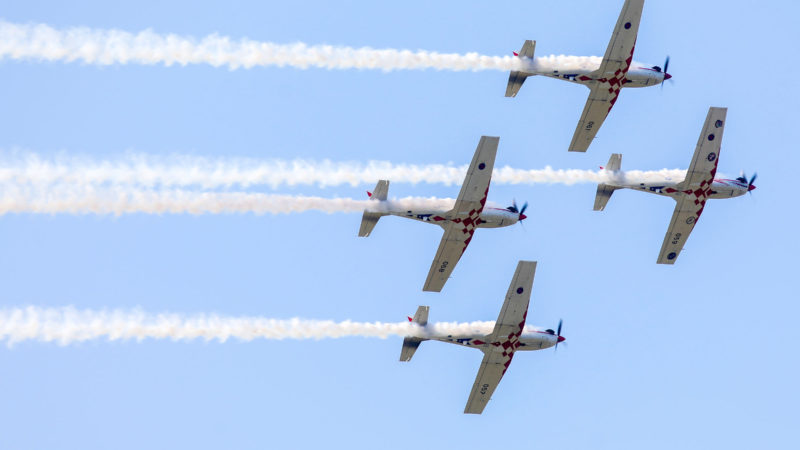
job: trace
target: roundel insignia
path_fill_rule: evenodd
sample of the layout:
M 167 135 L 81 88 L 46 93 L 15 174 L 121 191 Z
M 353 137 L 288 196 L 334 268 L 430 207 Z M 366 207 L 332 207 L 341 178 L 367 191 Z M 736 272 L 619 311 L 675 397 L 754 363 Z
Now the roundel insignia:
M 626 22 L 624 25 L 625 30 L 626 29 L 630 29 L 631 28 L 631 24 L 630 22 Z
M 708 154 L 707 159 L 708 161 L 713 162 L 716 158 L 716 154 L 712 152 Z
M 667 257 L 668 260 L 672 260 L 676 258 L 677 254 L 675 252 L 671 252 Z
M 686 219 L 686 224 L 690 224 L 694 223 L 696 219 L 693 216 Z
M 722 127 L 723 123 L 723 121 L 721 120 L 717 120 L 715 123 L 715 127 L 718 128 Z
M 707 139 L 710 141 L 713 141 L 715 139 L 715 135 L 713 134 L 709 134 Z
M 522 287 L 518 287 L 516 291 L 518 295 L 519 294 L 522 294 L 524 290 Z
M 483 162 L 479 164 L 478 167 L 479 170 L 484 170 L 486 166 Z

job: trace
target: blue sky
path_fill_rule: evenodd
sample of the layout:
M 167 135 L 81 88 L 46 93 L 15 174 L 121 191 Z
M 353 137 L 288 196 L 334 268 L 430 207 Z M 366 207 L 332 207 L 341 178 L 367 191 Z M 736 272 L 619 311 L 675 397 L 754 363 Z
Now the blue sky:
M 501 136 L 497 165 L 593 169 L 614 152 L 623 153 L 623 169 L 686 168 L 709 106 L 729 107 L 719 171 L 731 175 L 760 173 L 753 196 L 710 203 L 675 267 L 656 266 L 655 260 L 674 205 L 670 200 L 628 191 L 617 192 L 603 213 L 592 212 L 595 185 L 492 186 L 489 198 L 501 204 L 530 201 L 525 227 L 479 231 L 441 295 L 420 291 L 442 231 L 395 217 L 382 220 L 368 239 L 356 238 L 360 214 L 93 216 L 11 214 L 0 218 L 2 301 L 4 305 L 74 306 L 306 318 L 399 321 L 421 304 L 431 305 L 431 321 L 495 320 L 518 259 L 539 260 L 528 324 L 554 327 L 562 317 L 568 348 L 519 354 L 482 417 L 461 414 L 480 361 L 480 352 L 425 342 L 410 363 L 399 364 L 400 338 L 240 343 L 94 342 L 67 347 L 31 342 L 0 350 L 0 442 L 4 448 L 369 448 L 522 446 L 544 448 L 789 448 L 795 437 L 798 374 L 795 277 L 797 202 L 794 184 L 798 159 L 790 134 L 796 115 L 794 2 L 646 2 L 634 59 L 659 65 L 669 53 L 674 84 L 624 92 L 586 155 L 565 151 L 588 93 L 585 88 L 548 79 L 529 79 L 516 99 L 505 99 L 506 72 L 306 70 L 267 68 L 231 71 L 209 67 L 110 66 L 2 61 L 0 149 L 114 158 L 128 151 L 159 155 L 231 156 L 467 164 L 481 134 Z M 200 37 L 213 33 L 281 43 L 302 42 L 507 55 L 528 39 L 537 39 L 537 54 L 602 55 L 622 2 L 401 2 L 207 3 L 142 1 L 132 2 L 16 2 L 5 6 L 1 17 L 12 22 L 172 32 Z M 457 186 L 392 184 L 389 195 L 456 196 Z M 360 198 L 367 186 L 283 188 L 279 192 Z

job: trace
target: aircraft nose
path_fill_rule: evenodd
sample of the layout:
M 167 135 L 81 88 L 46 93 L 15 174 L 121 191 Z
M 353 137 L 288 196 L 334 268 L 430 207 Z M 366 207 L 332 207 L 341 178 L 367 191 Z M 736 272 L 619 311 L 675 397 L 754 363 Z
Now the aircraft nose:
M 524 220 L 528 217 L 526 215 L 522 214 L 519 215 L 519 220 L 522 221 L 520 220 Z
M 752 191 L 752 190 L 756 189 L 756 186 L 751 184 L 752 185 L 749 185 L 748 191 Z
M 665 73 L 664 75 L 664 79 L 665 81 L 671 79 L 672 77 L 672 75 L 668 73 Z
M 558 342 L 562 342 L 566 339 L 562 336 L 558 336 Z

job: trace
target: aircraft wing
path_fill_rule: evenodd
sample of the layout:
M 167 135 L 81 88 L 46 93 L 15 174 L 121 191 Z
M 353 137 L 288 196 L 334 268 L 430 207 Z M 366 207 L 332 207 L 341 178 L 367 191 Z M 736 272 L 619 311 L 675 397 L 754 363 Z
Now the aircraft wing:
M 569 151 L 575 151 L 584 152 L 587 150 L 611 109 L 618 95 L 618 90 L 609 92 L 609 87 L 605 84 L 598 83 L 593 85 L 581 116 L 574 133 L 570 144 Z
M 469 244 L 476 228 L 480 222 L 480 215 L 486 202 L 488 190 L 499 141 L 499 137 L 492 137 L 482 136 L 479 143 L 459 194 L 453 209 L 447 215 L 448 221 L 444 226 L 444 233 L 435 257 L 430 268 L 423 290 L 428 291 L 440 292 L 464 251 Z
M 492 347 L 484 352 L 484 357 L 474 383 L 464 412 L 471 414 L 481 414 L 507 369 L 519 344 L 519 338 L 524 328 L 536 266 L 536 262 L 520 261 L 511 283 L 493 332 L 487 337 L 487 341 L 492 343 Z
M 675 209 L 668 229 L 666 233 L 658 259 L 657 264 L 674 264 L 695 224 L 698 217 L 698 205 L 695 205 L 693 197 L 687 196 L 682 196 L 678 201 Z M 705 200 L 699 206 L 702 211 Z
M 533 281 L 537 263 L 528 261 L 519 261 L 518 265 L 510 285 L 504 302 L 492 333 L 488 339 L 493 342 L 504 342 L 511 339 L 509 335 L 514 334 L 518 338 L 524 327 L 527 314 Z
M 708 113 L 691 163 L 685 179 L 678 187 L 684 194 L 678 200 L 657 261 L 660 264 L 674 264 L 695 224 L 704 210 L 705 203 L 710 195 L 711 187 L 716 173 L 727 108 L 719 108 L 711 107 Z
M 637 36 L 643 8 L 644 0 L 626 0 L 621 11 L 599 69 L 600 74 L 615 74 L 618 70 L 627 72 L 631 62 Z M 622 73 L 622 78 L 624 78 L 624 73 Z
M 455 204 L 453 211 L 457 216 L 466 215 L 471 215 L 474 209 L 481 211 L 486 201 L 488 190 L 499 142 L 499 137 L 482 136 L 468 170 Z
M 585 152 L 588 148 L 606 117 L 615 103 L 617 99 L 631 64 L 643 7 L 644 0 L 627 0 L 624 4 L 599 69 L 591 74 L 592 78 L 596 81 L 590 85 L 591 91 L 580 120 L 576 128 L 569 150 Z
M 465 226 L 461 223 L 449 222 L 444 227 L 444 233 L 435 257 L 431 265 L 423 290 L 425 291 L 440 292 L 445 284 L 469 243 L 472 236 L 472 232 L 464 233 Z
M 690 187 L 708 187 L 712 182 L 716 172 L 726 116 L 727 108 L 710 107 L 690 165 L 684 183 L 683 189 L 687 189 Z
M 484 356 L 467 403 L 464 412 L 466 414 L 481 414 L 490 400 L 493 393 L 503 376 L 506 370 L 506 360 L 510 361 L 510 358 L 506 358 L 496 351 L 489 350 L 484 352 Z

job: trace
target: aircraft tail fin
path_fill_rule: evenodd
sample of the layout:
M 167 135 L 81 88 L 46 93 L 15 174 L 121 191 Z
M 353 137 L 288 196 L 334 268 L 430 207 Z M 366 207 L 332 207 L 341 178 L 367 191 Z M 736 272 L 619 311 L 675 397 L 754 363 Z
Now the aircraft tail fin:
M 598 186 L 593 210 L 598 211 L 602 211 L 610 199 L 614 191 L 619 188 L 612 185 L 600 183 Z M 617 153 L 612 154 L 607 164 L 604 168 L 605 170 L 615 172 L 619 171 L 621 167 L 621 161 L 622 155 Z
M 405 337 L 404 339 L 400 357 L 400 361 L 410 361 L 422 341 L 427 340 L 423 338 L 413 337 Z M 419 306 L 413 318 L 409 317 L 411 322 L 421 326 L 425 326 L 428 320 L 429 306 Z
M 364 211 L 358 235 L 360 237 L 368 237 L 380 218 L 387 214 L 376 212 Z M 372 192 L 367 191 L 370 200 L 379 201 L 386 201 L 388 197 L 389 180 L 379 180 L 375 188 Z
M 515 97 L 526 79 L 529 75 L 520 71 L 511 71 L 508 82 L 505 97 Z M 536 42 L 531 40 L 526 40 L 519 53 L 514 54 L 519 57 L 524 57 L 532 59 L 534 56 Z

